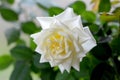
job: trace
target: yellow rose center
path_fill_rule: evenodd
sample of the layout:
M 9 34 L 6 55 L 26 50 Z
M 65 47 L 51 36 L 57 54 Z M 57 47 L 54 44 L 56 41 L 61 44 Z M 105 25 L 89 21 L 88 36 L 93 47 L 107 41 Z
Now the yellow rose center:
M 71 46 L 71 41 L 70 40 L 66 40 L 66 42 L 65 44 L 65 37 L 64 36 L 57 33 L 57 32 L 53 34 L 48 37 L 46 42 L 46 46 L 48 46 L 50 53 L 54 54 L 52 55 L 57 55 L 57 54 L 62 56 L 66 54 L 65 46 L 66 44 L 67 43 L 68 46 Z

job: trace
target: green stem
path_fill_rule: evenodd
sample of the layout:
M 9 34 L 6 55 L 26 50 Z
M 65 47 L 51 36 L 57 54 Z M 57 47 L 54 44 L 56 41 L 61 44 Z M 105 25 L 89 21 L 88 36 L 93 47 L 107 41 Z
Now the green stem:
M 120 14 L 119 16 L 119 20 L 118 18 L 119 25 L 118 34 L 118 38 L 120 35 Z
M 117 68 L 116 64 L 113 59 L 113 57 L 110 58 L 113 64 L 113 67 L 115 71 L 116 75 L 115 79 L 116 77 L 116 80 L 120 80 L 120 78 Z
M 34 0 L 37 6 L 45 11 L 48 11 L 48 7 L 45 6 L 36 0 Z
M 38 6 L 39 7 L 46 11 L 48 10 L 48 8 L 39 3 L 36 3 Z
M 104 23 L 101 27 L 102 33 L 103 31 L 103 36 L 106 37 L 107 37 L 107 35 L 105 31 L 104 32 L 104 27 L 103 26 L 107 24 Z

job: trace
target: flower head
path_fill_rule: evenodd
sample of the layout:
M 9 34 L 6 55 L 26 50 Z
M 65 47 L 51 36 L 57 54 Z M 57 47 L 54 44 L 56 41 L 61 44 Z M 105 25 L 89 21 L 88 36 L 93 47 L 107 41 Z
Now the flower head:
M 41 57 L 40 62 L 49 62 L 52 67 L 54 66 L 58 66 L 59 67 L 61 72 L 64 72 L 62 71 L 67 70 L 69 73 L 71 68 L 72 67 L 79 71 L 79 63 L 89 50 L 90 51 L 95 45 L 96 47 L 96 42 L 91 33 L 88 27 L 84 27 L 82 26 L 81 17 L 74 14 L 73 9 L 71 8 L 67 8 L 65 11 L 58 15 L 53 17 L 37 17 L 37 19 L 40 23 L 42 28 L 42 31 L 31 35 L 31 36 L 34 40 L 34 41 L 37 45 L 36 51 L 41 54 Z

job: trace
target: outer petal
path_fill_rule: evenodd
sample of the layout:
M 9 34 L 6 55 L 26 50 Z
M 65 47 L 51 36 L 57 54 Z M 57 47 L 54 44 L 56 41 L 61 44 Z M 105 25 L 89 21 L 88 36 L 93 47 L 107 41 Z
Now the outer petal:
M 60 62 L 61 61 L 57 61 L 53 60 L 55 61 L 49 61 L 49 62 L 51 66 L 52 67 L 57 66 Z
M 35 39 L 39 37 L 40 32 L 36 33 L 29 36 Z
M 76 16 L 74 13 L 72 8 L 67 8 L 65 11 L 60 14 L 56 16 L 55 16 L 58 20 L 63 21 L 65 21 L 71 19 Z M 42 28 L 45 29 L 47 29 L 51 27 L 50 25 L 54 22 L 55 18 L 54 20 L 54 17 L 37 17 L 37 19 L 40 23 Z
M 34 42 L 38 45 L 39 45 L 39 48 L 43 43 L 43 41 L 46 35 L 51 34 L 47 32 L 49 31 L 43 30 L 42 31 L 31 35 L 31 37 L 32 37 Z M 43 35 L 44 35 L 44 36 L 43 37 Z
M 34 50 L 40 54 L 41 54 L 45 53 L 41 50 L 40 49 L 39 44 L 36 49 Z
M 95 42 L 96 44 L 96 41 L 92 35 L 92 34 L 89 29 L 89 27 L 84 27 L 84 31 L 90 36 L 94 43 Z
M 57 19 L 61 21 L 65 21 L 71 19 L 76 16 L 75 13 L 74 13 L 72 8 L 67 8 L 65 11 L 60 14 L 56 16 Z
M 74 28 L 73 31 L 74 37 L 76 38 L 77 42 L 81 43 L 80 44 L 89 39 L 91 37 L 86 33 L 85 32 L 85 31 L 81 29 L 77 28 Z
M 48 62 L 48 61 L 43 54 L 42 56 L 41 54 L 40 63 Z
M 78 28 L 83 30 L 83 24 L 82 26 L 81 16 L 78 16 L 74 17 L 68 20 L 63 22 L 62 20 L 62 24 L 63 23 L 70 28 L 68 29 L 72 29 L 71 30 L 75 28 Z
M 66 72 L 70 72 L 70 71 L 72 64 L 72 59 L 74 58 L 70 58 L 66 60 L 62 63 L 61 64 L 64 68 L 64 69 L 68 71 Z
M 52 27 L 50 28 L 59 28 L 57 29 L 61 28 L 65 28 L 63 29 L 67 28 L 69 28 L 65 25 L 59 20 L 55 17 L 54 16 L 54 21 L 53 22 L 50 26 Z
M 88 33 L 91 38 L 84 42 L 82 45 L 83 48 L 85 53 L 86 53 L 92 49 L 92 48 L 96 46 L 96 42 L 91 33 L 88 27 L 84 28 L 85 32 Z M 89 45 L 89 46 L 88 47 L 88 45 Z
M 73 68 L 75 68 L 78 72 L 79 70 L 79 62 L 80 62 L 79 58 L 74 58 L 72 64 Z
M 95 45 L 96 47 L 96 44 L 91 40 L 87 40 L 86 42 L 82 44 L 83 50 L 84 48 L 84 53 L 86 53 L 91 50 Z M 88 47 L 88 45 L 89 45 L 89 46 Z
M 54 21 L 53 17 L 37 17 L 37 20 L 40 22 L 42 29 L 46 29 L 50 28 L 50 26 L 53 22 Z
M 58 66 L 61 72 L 63 73 L 65 69 L 61 64 Z
M 35 40 L 32 40 L 37 44 L 39 44 L 40 41 L 38 40 L 40 40 L 41 32 L 37 32 L 39 33 L 36 33 L 29 36 L 31 37 Z

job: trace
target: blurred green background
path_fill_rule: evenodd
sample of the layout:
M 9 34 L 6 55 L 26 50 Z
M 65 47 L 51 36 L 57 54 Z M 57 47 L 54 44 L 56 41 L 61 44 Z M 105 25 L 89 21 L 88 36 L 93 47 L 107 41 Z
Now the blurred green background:
M 120 44 L 120 0 L 1 0 L 0 3 L 0 80 L 54 80 L 120 80 L 120 48 L 119 50 Z M 88 53 L 88 54 L 83 60 L 80 64 L 80 72 L 76 72 L 73 68 L 69 74 L 65 71 L 62 75 L 57 67 L 53 68 L 50 67 L 48 63 L 42 63 L 44 64 L 39 63 L 39 60 L 40 56 L 38 53 L 34 52 L 34 50 L 36 46 L 33 42 L 29 35 L 33 33 L 37 32 L 41 30 L 40 24 L 36 21 L 36 17 L 41 16 L 51 16 L 56 15 L 62 12 L 66 7 L 72 7 L 74 11 L 77 15 L 81 15 L 83 24 L 85 26 L 89 26 L 90 29 L 97 42 L 98 45 Z

